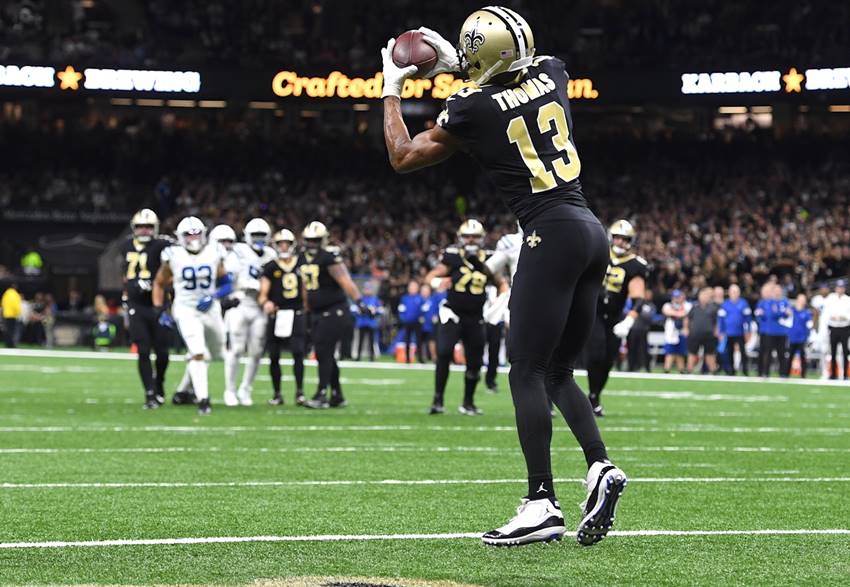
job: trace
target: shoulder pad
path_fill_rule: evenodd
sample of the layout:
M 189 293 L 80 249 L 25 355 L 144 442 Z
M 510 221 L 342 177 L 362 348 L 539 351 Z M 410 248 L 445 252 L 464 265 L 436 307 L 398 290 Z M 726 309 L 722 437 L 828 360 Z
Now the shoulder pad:
M 638 255 L 635 258 L 638 262 L 645 266 L 648 266 L 649 264 L 644 258 Z
M 476 94 L 482 92 L 481 88 L 474 86 L 465 86 L 460 88 L 446 99 L 446 102 L 459 99 L 465 99 Z
M 456 255 L 460 254 L 459 248 L 455 247 L 448 247 L 444 250 L 443 254 L 449 254 Z
M 341 248 L 338 246 L 328 246 L 324 248 L 325 251 L 333 255 L 339 255 L 341 252 Z

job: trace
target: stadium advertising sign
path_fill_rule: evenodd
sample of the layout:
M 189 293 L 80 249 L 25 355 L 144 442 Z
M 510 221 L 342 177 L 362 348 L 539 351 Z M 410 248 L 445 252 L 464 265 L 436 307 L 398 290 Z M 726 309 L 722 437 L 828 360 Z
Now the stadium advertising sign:
M 349 99 L 380 98 L 382 91 L 383 77 L 380 72 L 368 78 L 360 77 L 350 77 L 339 71 L 333 71 L 325 77 L 310 77 L 300 76 L 297 72 L 285 70 L 277 73 L 272 79 L 272 92 L 279 97 L 338 98 Z M 472 84 L 451 74 L 443 73 L 436 76 L 432 79 L 409 79 L 405 81 L 401 96 L 405 99 L 418 99 L 427 98 L 444 100 L 461 88 Z M 599 94 L 591 79 L 581 78 L 569 81 L 568 91 L 570 99 L 584 99 L 593 100 L 598 98 Z
M 796 67 L 789 67 L 784 73 L 778 70 L 746 72 L 715 72 L 685 73 L 681 75 L 681 94 L 689 95 L 700 94 L 705 95 L 755 93 L 783 93 L 790 94 L 821 90 L 843 90 L 850 89 L 850 67 L 836 68 L 808 69 L 800 73 Z
M 92 90 L 149 93 L 182 93 L 193 94 L 201 91 L 201 74 L 196 71 L 179 71 L 87 68 L 79 71 L 72 65 L 68 65 L 62 70 L 47 66 L 0 65 L 0 87 L 49 88 L 58 88 L 64 91 Z

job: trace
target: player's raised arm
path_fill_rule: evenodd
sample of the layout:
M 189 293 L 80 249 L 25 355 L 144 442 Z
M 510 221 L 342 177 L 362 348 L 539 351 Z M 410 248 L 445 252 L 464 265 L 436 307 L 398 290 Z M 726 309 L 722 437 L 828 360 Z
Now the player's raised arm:
M 413 65 L 403 68 L 396 66 L 392 58 L 392 52 L 395 42 L 393 38 L 382 51 L 384 83 L 383 87 L 384 117 L 384 133 L 390 164 L 398 173 L 406 173 L 437 164 L 447 159 L 459 148 L 459 144 L 449 133 L 438 126 L 418 134 L 411 139 L 401 113 L 400 93 L 406 79 L 416 72 L 417 67 Z
M 424 282 L 432 287 L 432 289 L 438 289 L 442 283 L 442 279 L 450 275 L 450 268 L 443 263 L 439 263 L 425 276 Z
M 155 308 L 160 308 L 164 306 L 165 300 L 165 291 L 170 285 L 172 281 L 172 274 L 168 263 L 164 262 L 158 271 L 154 280 L 152 291 L 152 303 Z

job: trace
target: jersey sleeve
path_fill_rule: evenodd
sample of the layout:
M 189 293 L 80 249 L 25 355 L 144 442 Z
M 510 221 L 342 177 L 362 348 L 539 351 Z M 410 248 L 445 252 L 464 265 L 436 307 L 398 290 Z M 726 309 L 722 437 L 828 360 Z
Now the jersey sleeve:
M 163 264 L 171 262 L 173 258 L 174 252 L 171 246 L 165 246 L 160 254 L 160 259 Z
M 454 267 L 460 263 L 460 259 L 458 250 L 450 247 L 444 250 L 441 255 L 438 262 L 443 264 L 450 268 Z
M 493 274 L 499 273 L 505 270 L 509 263 L 509 257 L 505 250 L 497 249 L 493 255 L 485 262 L 487 267 Z
M 463 88 L 448 98 L 447 98 L 437 119 L 437 125 L 459 139 L 466 141 L 470 140 L 475 131 L 475 105 L 477 101 L 477 97 L 482 95 L 478 89 L 470 88 Z
M 340 247 L 327 247 L 324 252 L 323 259 L 323 264 L 328 266 L 338 264 L 342 264 L 344 261 L 342 257 L 342 253 Z
M 261 275 L 267 278 L 272 279 L 274 278 L 274 274 L 276 263 L 272 261 L 265 264 L 262 268 Z

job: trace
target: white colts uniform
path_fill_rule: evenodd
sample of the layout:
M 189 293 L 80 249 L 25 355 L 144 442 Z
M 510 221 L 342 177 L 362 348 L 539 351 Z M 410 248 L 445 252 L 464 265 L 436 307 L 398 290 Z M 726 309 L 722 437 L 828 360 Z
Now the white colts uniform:
M 203 355 L 206 360 L 222 357 L 224 346 L 224 329 L 220 306 L 216 299 L 206 313 L 195 309 L 198 303 L 205 295 L 213 295 L 217 288 L 216 283 L 217 271 L 223 257 L 223 251 L 215 244 L 209 243 L 198 254 L 192 254 L 179 245 L 172 245 L 164 249 L 161 256 L 162 262 L 168 264 L 173 275 L 174 298 L 172 306 L 172 313 L 190 356 Z
M 249 358 L 239 390 L 240 401 L 249 402 L 252 386 L 264 349 L 267 321 L 267 317 L 257 301 L 260 285 L 260 278 L 264 265 L 278 258 L 276 252 L 271 248 L 266 246 L 259 255 L 248 243 L 235 243 L 225 265 L 226 269 L 233 274 L 235 291 L 234 296 L 240 300 L 240 304 L 226 313 L 225 322 L 229 340 L 229 346 L 225 363 L 226 392 L 235 393 L 239 357 L 247 352 Z
M 486 264 L 490 271 L 501 276 L 507 267 L 512 281 L 516 272 L 519 258 L 522 247 L 523 233 L 514 233 L 504 235 L 497 244 L 495 253 L 487 260 Z M 484 311 L 486 320 L 493 325 L 501 321 L 509 322 L 509 310 L 508 312 L 509 295 L 500 300 L 491 293 L 488 297 L 488 301 Z

